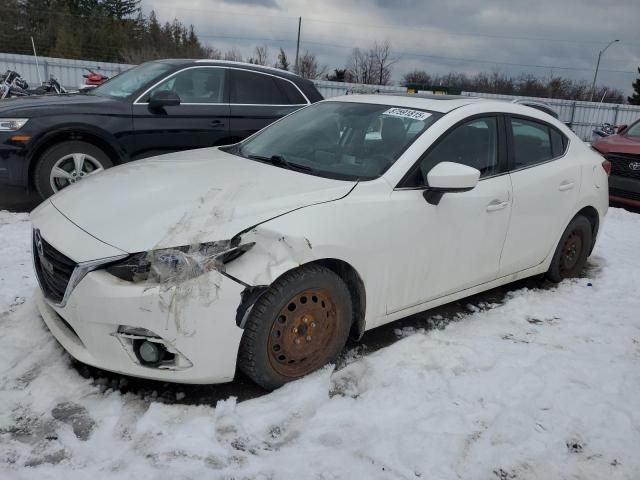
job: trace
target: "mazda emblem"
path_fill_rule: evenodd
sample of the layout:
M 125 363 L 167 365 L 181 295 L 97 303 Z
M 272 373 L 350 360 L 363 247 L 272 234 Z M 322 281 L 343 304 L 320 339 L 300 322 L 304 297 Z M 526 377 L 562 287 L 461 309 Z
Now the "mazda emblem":
M 629 169 L 633 170 L 635 171 L 640 170 L 640 162 L 633 162 L 628 165 Z
M 41 236 L 39 230 L 35 229 L 37 230 L 34 230 L 34 241 L 37 252 L 39 257 L 42 258 L 44 255 L 43 245 Z

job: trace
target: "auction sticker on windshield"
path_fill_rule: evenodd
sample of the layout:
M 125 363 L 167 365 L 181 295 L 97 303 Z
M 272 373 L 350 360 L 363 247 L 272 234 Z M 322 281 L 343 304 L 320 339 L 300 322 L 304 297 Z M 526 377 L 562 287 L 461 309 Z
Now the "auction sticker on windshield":
M 417 110 L 402 108 L 395 107 L 389 109 L 382 114 L 387 115 L 399 117 L 408 118 L 416 120 L 424 120 L 432 115 L 426 112 Z

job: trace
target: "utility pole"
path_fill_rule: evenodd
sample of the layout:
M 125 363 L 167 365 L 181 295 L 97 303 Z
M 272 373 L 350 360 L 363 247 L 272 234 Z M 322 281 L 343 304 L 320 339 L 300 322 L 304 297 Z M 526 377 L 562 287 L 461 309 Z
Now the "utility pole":
M 620 40 L 616 39 L 616 40 L 611 41 L 604 49 L 599 52 L 593 81 L 591 91 L 590 102 L 592 102 L 595 93 L 595 89 L 598 71 L 601 58 L 601 57 L 608 48 L 613 44 L 620 41 Z
M 295 65 L 294 70 L 295 68 L 295 73 L 298 74 L 299 72 L 299 50 L 300 46 L 301 26 L 301 17 L 299 17 L 298 32 L 297 41 L 296 52 L 295 61 Z

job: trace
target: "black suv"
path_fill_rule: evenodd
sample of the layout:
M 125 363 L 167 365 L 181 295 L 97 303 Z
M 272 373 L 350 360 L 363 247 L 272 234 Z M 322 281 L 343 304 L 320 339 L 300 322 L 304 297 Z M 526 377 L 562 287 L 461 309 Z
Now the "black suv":
M 32 186 L 45 198 L 90 174 L 120 163 L 179 150 L 235 143 L 281 117 L 322 98 L 313 83 L 289 72 L 251 64 L 214 60 L 162 60 L 142 64 L 121 74 L 86 94 L 13 98 L 0 101 L 0 184 Z

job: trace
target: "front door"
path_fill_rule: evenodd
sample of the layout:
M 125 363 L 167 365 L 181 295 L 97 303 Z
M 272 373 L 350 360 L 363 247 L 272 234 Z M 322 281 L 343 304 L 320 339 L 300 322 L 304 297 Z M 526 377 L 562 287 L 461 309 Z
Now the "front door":
M 402 185 L 391 194 L 392 207 L 395 214 L 393 231 L 404 247 L 389 254 L 393 256 L 389 278 L 402 279 L 402 285 L 388 286 L 387 313 L 392 313 L 496 279 L 498 275 L 501 253 L 508 230 L 511 211 L 512 191 L 509 175 L 505 173 L 503 145 L 498 126 L 502 119 L 496 115 L 471 119 L 453 128 L 424 156 L 416 170 L 416 183 Z M 425 176 L 433 166 L 444 161 L 461 163 L 479 169 L 482 174 L 477 185 L 472 191 L 445 194 L 438 205 L 431 205 L 423 198 Z
M 181 150 L 207 147 L 223 144 L 228 137 L 230 108 L 226 99 L 225 84 L 226 68 L 203 66 L 187 68 L 171 75 L 149 92 L 138 102 L 133 104 L 133 121 L 136 134 L 134 158 L 141 158 Z M 150 95 L 159 90 L 173 90 L 181 99 L 180 105 L 154 109 L 147 103 Z

